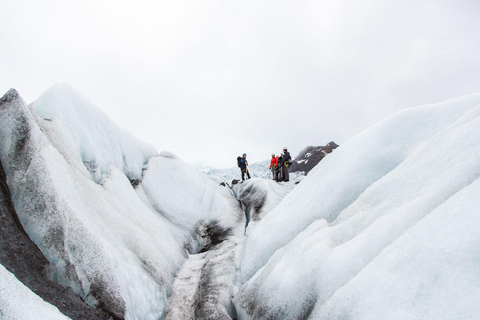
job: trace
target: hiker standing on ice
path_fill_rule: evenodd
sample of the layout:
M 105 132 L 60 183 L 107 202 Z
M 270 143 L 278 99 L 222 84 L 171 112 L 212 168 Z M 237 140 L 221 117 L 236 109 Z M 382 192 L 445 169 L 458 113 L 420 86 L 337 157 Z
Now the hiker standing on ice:
M 248 162 L 246 158 L 246 153 L 244 153 L 242 158 L 240 159 L 239 164 L 242 174 L 242 180 L 245 180 L 245 174 L 246 174 L 248 179 L 250 179 L 250 175 L 247 166 L 248 166 Z
M 282 180 L 286 182 L 290 181 L 289 180 L 289 167 L 291 163 L 290 162 L 291 158 L 290 154 L 287 150 L 287 148 L 283 148 L 283 153 L 284 151 L 281 164 L 282 172 Z
M 270 169 L 272 173 L 273 180 L 276 180 L 276 174 L 275 170 L 278 163 L 278 160 L 274 153 L 273 155 L 272 153 L 272 157 L 270 165 Z
M 282 173 L 283 161 L 283 152 L 278 158 L 277 156 L 277 161 L 276 174 L 277 182 L 278 182 L 282 181 L 282 177 L 283 171 Z

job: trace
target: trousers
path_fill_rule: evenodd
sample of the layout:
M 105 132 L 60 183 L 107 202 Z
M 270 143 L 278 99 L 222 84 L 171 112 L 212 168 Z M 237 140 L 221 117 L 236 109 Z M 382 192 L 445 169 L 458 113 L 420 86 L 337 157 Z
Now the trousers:
M 289 181 L 289 167 L 284 165 L 282 165 L 282 180 L 285 181 Z
M 242 176 L 242 180 L 245 180 L 245 172 L 247 177 L 249 179 L 250 179 L 250 175 L 248 170 L 246 169 L 241 169 Z

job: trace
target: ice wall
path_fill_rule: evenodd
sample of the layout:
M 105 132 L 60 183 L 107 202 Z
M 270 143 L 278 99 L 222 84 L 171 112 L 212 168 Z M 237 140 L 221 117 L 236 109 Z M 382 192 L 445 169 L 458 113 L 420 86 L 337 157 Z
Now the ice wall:
M 50 278 L 66 287 L 70 287 L 88 303 L 106 310 L 116 319 L 158 319 L 164 316 L 167 296 L 170 292 L 174 278 L 187 257 L 187 251 L 198 249 L 200 245 L 196 226 L 213 222 L 235 233 L 235 227 L 244 225 L 243 213 L 238 209 L 238 204 L 225 188 L 218 185 L 179 159 L 166 153 L 155 158 L 156 151 L 130 136 L 114 130 L 109 120 L 73 92 L 61 85 L 55 87 L 33 104 L 33 108 L 28 107 L 15 90 L 11 90 L 0 100 L 0 159 L 4 166 L 8 184 L 18 216 L 27 233 L 50 262 Z M 87 160 L 93 160 L 101 169 L 92 171 L 84 165 Z M 147 179 L 144 187 L 141 181 L 144 175 Z M 139 179 L 132 184 L 131 179 Z M 34 110 L 43 115 L 39 117 Z M 176 203 L 183 199 L 183 204 Z M 52 113 L 43 114 L 47 110 Z
M 480 317 L 480 310 L 475 303 L 480 297 L 480 277 L 477 253 L 480 246 L 480 237 L 472 226 L 478 225 L 480 202 L 478 195 L 480 171 L 480 95 L 471 95 L 442 103 L 409 109 L 393 115 L 362 133 L 340 147 L 322 162 L 262 220 L 244 242 L 241 263 L 241 287 L 236 301 L 245 318 L 380 319 L 449 319 L 453 318 L 472 319 Z
M 231 187 L 236 198 L 242 203 L 245 213 L 247 221 L 245 234 L 249 234 L 255 227 L 258 222 L 265 217 L 265 215 L 272 211 L 275 206 L 296 186 L 296 184 L 302 180 L 303 176 L 294 181 L 287 183 L 281 183 L 268 179 L 263 179 L 253 178 L 245 181 L 241 181 Z

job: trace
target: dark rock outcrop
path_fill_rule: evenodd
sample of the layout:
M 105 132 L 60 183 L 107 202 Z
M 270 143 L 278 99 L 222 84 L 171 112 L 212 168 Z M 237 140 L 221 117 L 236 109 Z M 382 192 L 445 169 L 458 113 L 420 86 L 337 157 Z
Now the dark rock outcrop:
M 101 310 L 89 306 L 78 296 L 70 289 L 66 289 L 59 285 L 49 280 L 46 273 L 49 263 L 40 250 L 28 236 L 18 218 L 7 183 L 5 174 L 2 163 L 0 161 L 0 263 L 8 270 L 12 273 L 25 285 L 47 302 L 55 306 L 64 314 L 73 319 L 109 319 L 111 316 Z
M 307 174 L 328 154 L 339 146 L 333 141 L 324 146 L 310 146 L 301 151 L 292 163 L 290 168 L 290 172 L 304 172 Z

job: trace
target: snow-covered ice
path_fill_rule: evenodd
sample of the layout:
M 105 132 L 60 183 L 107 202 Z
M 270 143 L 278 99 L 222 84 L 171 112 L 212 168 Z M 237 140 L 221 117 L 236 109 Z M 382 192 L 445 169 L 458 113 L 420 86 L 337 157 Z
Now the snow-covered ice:
M 255 178 L 240 182 L 232 186 L 232 189 L 236 198 L 241 201 L 244 207 L 247 223 L 245 234 L 250 233 L 254 228 L 258 222 L 262 219 L 295 187 L 296 183 L 302 181 L 303 175 L 295 180 L 287 183 L 264 179 Z
M 480 299 L 480 277 L 477 253 L 480 246 L 480 237 L 473 226 L 478 225 L 480 202 L 479 193 L 480 161 L 480 95 L 471 95 L 442 103 L 412 108 L 393 115 L 347 142 L 326 158 L 260 222 L 244 242 L 241 261 L 241 286 L 236 298 L 237 307 L 248 318 L 260 318 L 397 319 L 474 319 L 480 317 L 480 308 L 474 303 Z
M 394 114 L 350 140 L 320 162 L 298 185 L 294 181 L 282 183 L 256 178 L 228 187 L 220 186 L 218 178 L 211 178 L 169 152 L 160 153 L 118 127 L 79 93 L 66 85 L 56 85 L 29 107 L 13 89 L 0 100 L 0 155 L 15 208 L 26 231 L 51 264 L 48 274 L 54 281 L 71 288 L 91 305 L 100 306 L 116 317 L 130 319 L 227 318 L 251 319 L 480 319 L 480 266 L 478 257 L 480 238 L 476 229 L 480 222 L 480 93 L 437 104 L 417 107 Z M 56 308 L 43 301 L 0 265 L 0 317 L 30 319 L 29 312 L 35 312 L 43 318 L 63 318 Z M 25 311 L 20 301 L 32 301 Z
M 0 264 L 0 319 L 7 320 L 24 320 L 39 319 L 64 320 L 71 319 L 64 315 L 55 307 L 46 302 L 21 283 L 13 274 L 6 270 L 4 266 Z
M 62 83 L 52 86 L 30 105 L 39 116 L 52 121 L 53 125 L 45 122 L 44 127 L 49 131 L 49 135 L 56 137 L 51 141 L 58 150 L 69 148 L 63 152 L 64 156 L 79 158 L 89 170 L 96 182 L 100 182 L 102 177 L 108 170 L 109 165 L 113 165 L 122 170 L 130 180 L 141 179 L 142 169 L 150 157 L 155 156 L 157 152 L 154 147 L 137 139 L 127 131 L 114 124 L 112 120 L 76 90 L 67 84 Z
M 193 254 L 199 247 L 198 242 L 202 240 L 199 231 L 212 223 L 226 229 L 233 234 L 243 234 L 245 216 L 228 189 L 221 186 L 171 154 L 165 152 L 158 156 L 142 143 L 136 144 L 136 138 L 111 133 L 118 133 L 109 120 L 98 126 L 94 120 L 91 124 L 87 118 L 91 116 L 98 120 L 95 110 L 84 110 L 93 106 L 83 102 L 75 107 L 88 116 L 80 121 L 68 118 L 62 119 L 62 100 L 54 99 L 52 103 L 60 103 L 57 108 L 42 107 L 52 111 L 48 120 L 41 118 L 21 99 L 16 91 L 11 90 L 2 98 L 0 117 L 0 158 L 4 166 L 15 206 L 25 230 L 51 263 L 50 276 L 54 281 L 71 288 L 91 305 L 99 305 L 115 316 L 130 319 L 157 319 L 164 316 L 167 298 L 177 272 L 185 261 L 189 249 Z M 56 85 L 53 96 L 72 96 L 70 88 Z M 85 159 L 94 160 L 101 169 L 92 176 Z M 115 154 L 102 153 L 102 144 Z M 118 140 L 128 143 L 124 147 Z M 142 184 L 143 175 L 146 181 Z
M 241 172 L 237 165 L 226 169 L 211 168 L 209 167 L 199 167 L 198 170 L 199 170 L 217 181 L 230 183 L 234 179 L 238 180 L 241 179 Z M 256 178 L 271 179 L 272 175 L 269 168 L 270 160 L 266 160 L 262 161 L 249 164 L 248 169 L 251 177 Z M 232 159 L 232 163 L 236 164 L 236 159 Z
M 169 152 L 163 152 L 157 157 L 151 158 L 148 164 L 148 168 L 144 174 L 142 185 L 155 210 L 159 212 L 175 224 L 193 233 L 198 223 L 202 222 L 207 225 L 215 220 L 225 229 L 231 229 L 233 234 L 242 235 L 242 224 L 245 219 L 244 214 L 239 207 L 237 202 L 227 187 L 220 186 L 214 181 L 177 157 Z

